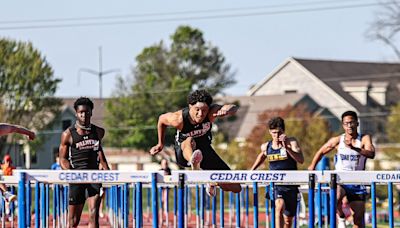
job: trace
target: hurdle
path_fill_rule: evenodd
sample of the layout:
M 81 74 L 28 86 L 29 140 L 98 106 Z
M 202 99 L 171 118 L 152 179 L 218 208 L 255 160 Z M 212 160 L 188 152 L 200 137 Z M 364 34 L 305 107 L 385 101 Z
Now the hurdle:
M 68 203 L 68 183 L 101 183 L 108 188 L 106 202 L 110 224 L 114 227 L 129 227 L 130 221 L 133 227 L 143 227 L 143 189 L 149 189 L 151 197 L 151 219 L 152 227 L 159 227 L 159 208 L 160 198 L 158 192 L 161 187 L 174 189 L 173 199 L 174 211 L 174 227 L 182 228 L 187 227 L 191 209 L 188 207 L 191 196 L 190 189 L 198 189 L 196 196 L 196 228 L 205 226 L 204 206 L 206 201 L 204 189 L 204 183 L 240 183 L 243 187 L 244 194 L 227 194 L 219 190 L 220 221 L 217 225 L 217 197 L 212 198 L 211 227 L 225 227 L 225 196 L 231 195 L 230 209 L 235 204 L 234 223 L 231 219 L 227 220 L 237 227 L 248 226 L 249 220 L 244 219 L 241 211 L 245 208 L 245 215 L 249 215 L 248 208 L 249 201 L 248 192 L 252 187 L 253 195 L 253 223 L 253 227 L 259 227 L 259 196 L 259 189 L 265 187 L 267 193 L 273 199 L 274 186 L 282 184 L 289 184 L 307 186 L 308 200 L 308 227 L 314 227 L 318 220 L 318 227 L 322 227 L 322 207 L 315 211 L 315 202 L 322 204 L 321 194 L 329 194 L 329 200 L 329 227 L 336 227 L 336 189 L 339 184 L 357 184 L 370 185 L 372 209 L 372 227 L 377 227 L 376 214 L 376 185 L 387 185 L 389 204 L 389 227 L 394 227 L 393 200 L 393 183 L 400 183 L 400 171 L 354 171 L 348 172 L 326 171 L 246 171 L 242 170 L 232 171 L 172 171 L 170 178 L 165 178 L 161 172 L 155 172 L 137 171 L 133 172 L 111 171 L 58 170 L 54 171 L 44 170 L 16 170 L 14 176 L 4 178 L 2 182 L 18 186 L 18 227 L 30 227 L 31 205 L 34 205 L 35 218 L 34 227 L 48 227 L 50 211 L 50 189 L 53 193 L 52 227 L 66 227 L 67 223 Z M 266 210 L 265 215 L 266 227 L 275 227 L 275 218 L 274 201 L 265 200 Z M 32 192 L 32 185 L 35 190 L 34 203 L 29 196 Z M 130 213 L 129 202 L 132 198 L 132 210 Z M 321 185 L 330 185 L 325 188 Z M 325 218 L 325 226 L 328 223 Z

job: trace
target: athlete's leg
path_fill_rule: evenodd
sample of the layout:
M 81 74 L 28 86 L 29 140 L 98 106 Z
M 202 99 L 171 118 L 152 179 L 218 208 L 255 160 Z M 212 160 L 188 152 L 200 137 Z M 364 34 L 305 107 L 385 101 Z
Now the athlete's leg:
M 283 211 L 284 213 L 285 207 L 284 199 L 280 198 L 276 198 L 278 199 L 275 199 L 275 226 L 279 228 L 283 228 L 284 226 Z
M 195 140 L 191 137 L 186 138 L 181 144 L 181 148 L 183 152 L 183 156 L 185 159 L 186 160 L 191 163 L 192 169 L 197 170 L 201 169 L 200 168 L 200 164 L 203 158 L 201 151 L 195 150 L 196 146 Z
M 89 223 L 88 227 L 91 228 L 98 228 L 99 226 L 99 210 L 101 198 L 100 195 L 97 194 L 97 195 L 89 197 L 87 200 L 88 200 L 89 218 Z
M 289 216 L 283 215 L 284 225 L 283 227 L 286 228 L 291 228 L 292 226 L 294 216 Z
M 84 205 L 85 204 L 81 204 L 77 205 L 69 205 L 69 211 L 68 215 L 69 219 L 69 228 L 74 228 L 78 227 L 80 220 L 80 219 Z
M 345 218 L 345 215 L 342 208 L 342 204 L 343 198 L 344 198 L 346 194 L 345 189 L 341 186 L 338 185 L 337 188 L 337 213 L 340 218 Z
M 101 200 L 100 198 L 99 214 L 100 218 L 103 218 L 104 216 L 103 210 L 104 206 L 106 191 L 106 190 L 104 187 L 103 190 L 100 195 Z
M 1 183 L 0 184 L 0 190 L 2 193 L 3 197 L 7 203 L 11 202 L 17 199 L 16 195 L 15 195 L 8 191 L 7 186 L 5 184 Z M 7 207 L 10 205 L 6 204 L 6 208 Z
M 276 204 L 280 207 L 279 209 L 279 213 L 281 214 L 280 218 L 280 222 L 281 226 L 279 227 L 290 228 L 291 228 L 293 219 L 296 214 L 297 209 L 297 205 L 298 189 L 296 186 L 277 186 L 275 187 L 275 191 L 274 193 L 276 201 L 279 200 Z M 278 211 L 276 211 L 277 215 Z
M 202 147 L 198 145 L 203 154 L 203 159 L 200 165 L 201 165 L 201 169 L 206 170 L 230 170 L 229 166 L 220 158 L 211 146 L 212 145 L 209 145 Z M 221 187 L 224 191 L 230 191 L 235 193 L 239 193 L 241 190 L 241 185 L 237 183 L 217 183 L 217 185 Z
M 100 195 L 101 184 L 89 184 L 87 188 L 88 197 L 87 202 L 88 200 L 89 218 L 89 228 L 98 228 L 99 226 L 99 210 L 101 198 Z
M 365 205 L 365 202 L 363 201 L 352 201 L 351 203 L 350 201 L 350 206 L 353 216 L 354 224 L 353 228 L 361 228 L 365 227 L 364 224 Z
M 85 193 L 86 185 L 82 184 L 70 184 L 69 193 L 69 214 L 68 212 L 69 227 L 72 228 L 78 227 L 86 198 L 85 197 Z

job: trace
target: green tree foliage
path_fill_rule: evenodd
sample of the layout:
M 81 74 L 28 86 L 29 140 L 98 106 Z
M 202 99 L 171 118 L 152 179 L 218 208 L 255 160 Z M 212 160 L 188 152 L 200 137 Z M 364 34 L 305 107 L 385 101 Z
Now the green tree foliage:
M 392 106 L 390 110 L 390 114 L 387 121 L 386 132 L 389 142 L 395 143 L 399 143 L 400 141 L 400 103 L 399 103 L 396 105 Z
M 247 138 L 245 143 L 241 143 L 233 142 L 229 143 L 228 148 L 221 156 L 236 167 L 240 169 L 250 169 L 260 151 L 260 146 L 263 143 L 272 139 L 268 131 L 267 123 L 269 119 L 276 116 L 280 116 L 285 119 L 285 133 L 289 136 L 297 138 L 303 152 L 305 160 L 304 165 L 298 165 L 298 169 L 306 169 L 310 163 L 315 153 L 332 135 L 326 120 L 318 116 L 314 116 L 303 106 L 287 106 L 287 108 L 275 110 L 267 110 L 259 115 L 259 124 L 254 127 L 251 134 Z M 268 162 L 264 162 L 266 163 L 258 169 L 268 168 Z M 235 148 L 239 148 L 240 154 Z
M 109 132 L 106 143 L 111 146 L 129 146 L 146 150 L 157 143 L 157 132 L 156 127 L 159 114 L 175 111 L 186 106 L 186 97 L 189 92 L 198 88 L 205 88 L 213 95 L 234 84 L 233 74 L 230 69 L 230 65 L 226 64 L 224 57 L 217 47 L 205 41 L 201 31 L 187 26 L 180 26 L 171 37 L 171 43 L 168 47 L 163 41 L 146 48 L 136 57 L 136 65 L 132 71 L 132 76 L 126 79 L 120 78 L 114 97 L 106 106 L 108 114 L 105 120 Z M 173 138 L 174 130 L 168 129 L 166 143 L 171 144 Z
M 54 79 L 53 70 L 45 58 L 41 54 L 31 43 L 21 42 L 5 39 L 0 39 L 0 99 L 1 109 L 0 113 L 1 121 L 22 125 L 34 129 L 41 129 L 45 127 L 50 117 L 54 117 L 57 113 L 61 104 L 61 100 L 54 97 L 60 79 Z

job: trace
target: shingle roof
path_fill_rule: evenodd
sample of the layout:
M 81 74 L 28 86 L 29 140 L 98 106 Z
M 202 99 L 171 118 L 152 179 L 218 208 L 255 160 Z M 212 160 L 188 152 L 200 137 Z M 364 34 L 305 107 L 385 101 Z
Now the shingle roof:
M 294 94 L 272 95 L 250 96 L 236 96 L 220 97 L 215 99 L 217 103 L 221 104 L 232 103 L 239 103 L 240 107 L 236 115 L 238 118 L 231 122 L 224 121 L 219 127 L 228 134 L 229 139 L 240 138 L 246 138 L 255 126 L 259 124 L 258 117 L 261 113 L 267 110 L 281 109 L 287 107 L 288 105 L 295 106 L 304 99 L 307 98 L 311 99 L 307 95 L 303 94 L 299 94 L 293 93 Z
M 376 82 L 388 82 L 390 86 L 397 87 L 392 91 L 397 91 L 397 94 L 392 94 L 388 99 L 389 104 L 397 103 L 397 98 L 400 94 L 397 86 L 400 82 L 400 64 L 396 63 L 361 62 L 348 61 L 320 60 L 303 59 L 299 58 L 292 58 L 295 60 L 315 76 L 317 77 L 361 112 L 367 111 L 368 107 L 363 106 L 360 102 L 355 99 L 348 93 L 344 91 L 341 83 L 346 81 L 361 82 L 370 82 L 377 86 Z

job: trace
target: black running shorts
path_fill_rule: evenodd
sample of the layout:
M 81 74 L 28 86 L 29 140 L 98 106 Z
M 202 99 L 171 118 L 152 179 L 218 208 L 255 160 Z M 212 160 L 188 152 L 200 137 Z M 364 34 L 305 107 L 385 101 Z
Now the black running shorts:
M 84 204 L 87 198 L 90 197 L 97 195 L 100 195 L 100 190 L 102 186 L 101 184 L 97 184 L 91 183 L 93 184 L 70 184 L 69 187 L 69 205 L 79 205 Z
M 201 163 L 200 164 L 200 168 L 204 170 L 230 170 L 229 166 L 220 158 L 211 146 L 212 145 L 201 146 L 203 145 L 196 145 L 196 149 L 200 149 L 202 153 L 203 157 L 203 159 Z M 184 158 L 182 149 L 181 149 L 180 145 L 176 144 L 175 145 L 175 152 L 176 158 L 178 165 L 182 167 L 182 168 L 186 167 L 190 167 L 187 160 Z
M 297 200 L 299 191 L 297 186 L 276 185 L 275 187 L 274 194 L 275 199 L 277 199 L 281 198 L 284 200 L 285 208 L 283 214 L 289 217 L 292 217 L 296 215 L 297 209 Z

